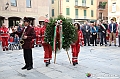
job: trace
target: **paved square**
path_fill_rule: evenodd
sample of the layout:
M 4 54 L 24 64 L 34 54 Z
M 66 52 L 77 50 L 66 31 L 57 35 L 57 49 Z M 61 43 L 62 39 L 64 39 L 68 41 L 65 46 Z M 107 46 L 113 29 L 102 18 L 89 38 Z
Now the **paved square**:
M 62 50 L 61 51 L 61 52 L 57 54 L 56 63 L 57 64 L 52 63 L 54 62 L 54 52 L 53 54 L 53 58 L 51 64 L 47 67 L 45 67 L 45 63 L 43 61 L 44 54 L 43 47 L 37 47 L 33 48 L 33 57 L 34 67 L 33 69 L 29 71 L 25 70 L 21 70 L 21 66 L 22 68 L 24 65 L 23 54 L 22 50 L 15 50 L 11 51 L 11 50 L 3 52 L 4 51 L 0 50 L 0 79 L 120 79 L 120 48 L 116 46 L 117 47 L 113 46 L 109 47 L 110 46 L 104 47 L 106 46 L 98 46 L 100 45 L 92 47 L 94 46 L 87 47 L 89 46 L 83 47 L 81 47 L 81 51 L 79 54 L 79 64 L 75 66 L 74 66 L 69 62 L 66 51 Z M 90 78 L 86 77 L 86 73 L 91 73 L 91 77 Z M 72 52 L 71 54 L 71 50 L 68 51 L 69 53 L 71 59 Z M 0 48 L 1 50 L 1 46 Z

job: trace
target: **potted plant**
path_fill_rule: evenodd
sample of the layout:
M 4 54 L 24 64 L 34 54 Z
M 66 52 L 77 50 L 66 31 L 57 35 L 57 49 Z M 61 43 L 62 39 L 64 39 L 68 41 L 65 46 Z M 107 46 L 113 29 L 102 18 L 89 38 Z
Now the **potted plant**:
M 107 3 L 108 2 L 103 2 L 99 5 L 104 9 L 105 9 L 105 7 Z

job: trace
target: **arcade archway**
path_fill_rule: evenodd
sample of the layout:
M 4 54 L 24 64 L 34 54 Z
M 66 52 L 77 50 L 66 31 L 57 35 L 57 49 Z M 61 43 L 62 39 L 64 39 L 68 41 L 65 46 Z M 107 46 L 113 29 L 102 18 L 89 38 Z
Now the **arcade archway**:
M 18 26 L 19 22 L 20 24 L 20 19 L 22 18 L 19 17 L 9 17 L 8 19 L 9 23 L 9 27 L 16 26 Z
M 0 16 L 0 28 L 4 22 L 5 17 Z

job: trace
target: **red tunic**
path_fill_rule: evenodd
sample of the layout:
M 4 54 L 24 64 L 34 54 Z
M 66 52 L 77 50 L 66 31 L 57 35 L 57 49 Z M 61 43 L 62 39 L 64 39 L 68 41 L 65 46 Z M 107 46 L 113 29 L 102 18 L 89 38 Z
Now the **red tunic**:
M 41 28 L 37 26 L 38 27 L 34 27 L 34 28 L 36 35 L 36 45 L 41 44 L 41 37 L 40 39 Z
M 52 59 L 52 47 L 49 45 L 51 44 L 45 43 L 44 38 L 45 38 L 45 34 L 46 26 L 43 26 L 41 29 L 42 44 L 44 49 L 44 62 L 50 62 L 48 61 Z
M 44 43 L 44 39 L 45 35 L 46 26 L 43 26 L 41 29 L 41 39 L 42 43 Z
M 5 49 L 8 50 L 8 41 L 9 31 L 7 27 L 1 27 L 0 30 L 0 32 L 2 40 L 2 47 L 4 51 Z
M 38 27 L 34 27 L 34 30 L 36 34 L 36 36 L 40 35 L 40 30 L 41 28 L 37 26 Z
M 8 37 L 8 35 L 9 31 L 7 27 L 1 27 L 0 29 L 1 37 Z

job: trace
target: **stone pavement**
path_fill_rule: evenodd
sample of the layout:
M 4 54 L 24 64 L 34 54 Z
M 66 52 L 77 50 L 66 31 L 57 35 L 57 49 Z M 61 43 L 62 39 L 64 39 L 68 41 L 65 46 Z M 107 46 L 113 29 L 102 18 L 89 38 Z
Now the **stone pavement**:
M 111 46 L 112 47 L 107 46 L 107 47 L 97 45 L 99 46 L 93 47 L 94 46 L 87 47 L 89 46 L 83 47 L 81 47 L 81 51 L 79 54 L 79 64 L 75 66 L 74 66 L 71 64 L 70 63 L 67 56 L 66 51 L 62 50 L 61 51 L 61 52 L 57 54 L 56 63 L 57 64 L 52 63 L 54 62 L 54 55 L 53 53 L 53 58 L 51 64 L 47 67 L 45 67 L 45 63 L 43 62 L 44 52 L 42 47 L 37 47 L 33 49 L 33 56 L 34 68 L 31 70 L 30 71 L 26 70 L 21 70 L 21 66 L 22 68 L 24 65 L 23 55 L 22 50 L 15 50 L 11 51 L 11 50 L 3 52 L 4 51 L 0 50 L 0 79 L 120 79 L 120 49 L 119 47 Z M 91 73 L 91 77 L 86 77 L 86 73 Z M 71 50 L 67 52 L 69 52 L 70 57 L 71 59 Z M 0 48 L 1 50 L 1 45 Z

